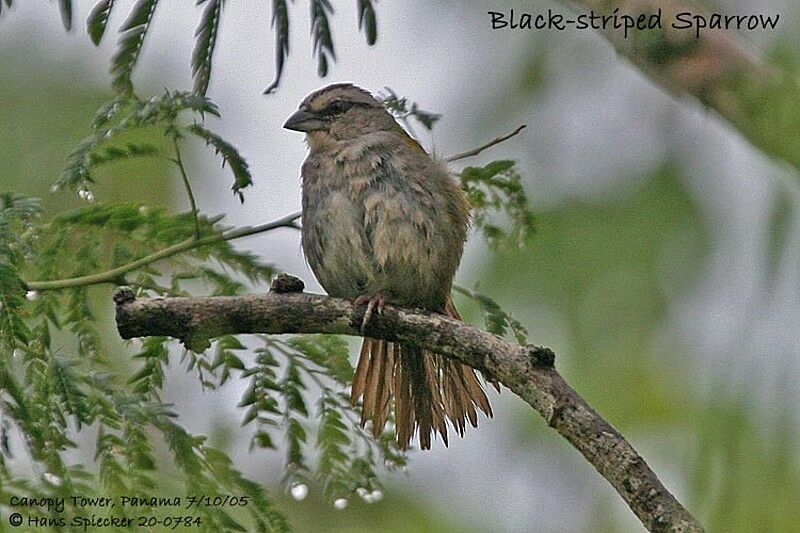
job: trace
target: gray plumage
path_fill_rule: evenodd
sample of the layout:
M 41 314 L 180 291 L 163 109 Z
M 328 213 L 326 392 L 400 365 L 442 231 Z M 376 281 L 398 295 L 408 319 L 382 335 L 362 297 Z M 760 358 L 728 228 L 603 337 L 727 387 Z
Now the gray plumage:
M 469 207 L 465 196 L 442 163 L 430 157 L 368 92 L 349 84 L 335 84 L 311 94 L 302 102 L 299 110 L 287 122 L 285 127 L 306 132 L 310 152 L 302 168 L 302 243 L 305 256 L 323 288 L 333 297 L 366 298 L 405 307 L 418 307 L 459 316 L 450 300 L 451 284 L 462 254 L 469 223 Z M 467 421 L 477 425 L 476 406 L 491 416 L 491 408 L 473 369 L 435 354 L 374 339 L 365 339 L 353 384 L 352 399 L 354 403 L 363 396 L 362 424 L 371 419 L 376 437 L 382 432 L 394 401 L 399 446 L 405 449 L 418 428 L 422 449 L 429 448 L 432 432 L 438 432 L 447 443 L 447 419 L 462 436 Z

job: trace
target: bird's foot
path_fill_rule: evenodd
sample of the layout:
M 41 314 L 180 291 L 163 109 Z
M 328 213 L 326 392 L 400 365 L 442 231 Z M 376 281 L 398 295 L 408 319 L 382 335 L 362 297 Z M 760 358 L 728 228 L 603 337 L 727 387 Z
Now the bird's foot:
M 357 306 L 367 304 L 367 308 L 363 317 L 361 327 L 361 332 L 364 333 L 374 313 L 382 314 L 386 300 L 384 296 L 380 294 L 377 294 L 372 296 L 366 295 L 361 295 L 354 300 L 354 304 Z

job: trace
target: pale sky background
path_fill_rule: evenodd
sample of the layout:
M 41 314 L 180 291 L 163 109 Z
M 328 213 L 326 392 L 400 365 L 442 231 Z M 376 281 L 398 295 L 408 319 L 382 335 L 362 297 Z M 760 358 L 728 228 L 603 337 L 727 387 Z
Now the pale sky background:
M 662 146 L 681 154 L 686 184 L 708 222 L 712 245 L 700 284 L 669 303 L 672 319 L 665 334 L 686 338 L 695 366 L 685 374 L 700 387 L 722 373 L 730 373 L 730 383 L 763 381 L 761 405 L 768 413 L 771 400 L 769 386 L 787 375 L 799 378 L 800 232 L 792 231 L 790 251 L 780 264 L 780 287 L 769 294 L 762 285 L 769 208 L 776 195 L 788 189 L 797 197 L 797 175 L 783 164 L 772 162 L 702 107 L 668 96 L 622 59 L 595 33 L 574 31 L 549 36 L 547 67 L 551 79 L 536 101 L 516 109 L 509 105 L 510 83 L 517 79 L 523 58 L 537 53 L 540 39 L 528 32 L 491 32 L 483 3 L 397 2 L 377 2 L 379 33 L 377 46 L 367 47 L 357 28 L 355 1 L 337 1 L 333 27 L 338 60 L 326 80 L 319 80 L 311 54 L 306 2 L 291 3 L 292 23 L 291 55 L 279 90 L 269 97 L 261 94 L 273 77 L 273 34 L 269 26 L 269 1 L 228 2 L 215 58 L 209 95 L 219 104 L 224 117 L 208 126 L 238 147 L 249 163 L 256 181 L 242 205 L 227 192 L 231 177 L 205 149 L 196 152 L 194 181 L 200 207 L 207 213 L 225 213 L 229 224 L 259 224 L 300 209 L 299 168 L 307 152 L 301 136 L 280 126 L 306 94 L 329 82 L 351 81 L 376 93 L 386 85 L 429 110 L 444 114 L 432 137 L 423 133 L 421 141 L 442 156 L 463 151 L 525 123 L 530 127 L 522 135 L 492 151 L 491 158 L 513 157 L 520 160 L 535 207 L 556 205 L 568 199 L 592 199 L 641 185 L 636 180 L 665 156 Z M 446 513 L 457 521 L 495 531 L 582 531 L 587 526 L 567 510 L 595 505 L 597 492 L 634 532 L 638 522 L 602 478 L 563 441 L 537 439 L 527 450 L 513 446 L 499 428 L 515 419 L 508 412 L 528 408 L 506 390 L 499 398 L 493 393 L 496 417 L 445 448 L 413 454 L 408 475 L 388 478 L 406 488 L 435 513 Z M 117 37 L 111 30 L 96 51 L 82 29 L 92 1 L 77 1 L 76 32 L 64 34 L 56 6 L 40 1 L 19 1 L 0 20 L 0 53 L 22 40 L 58 60 L 88 62 L 99 86 L 108 86 L 107 66 Z M 199 11 L 192 2 L 162 1 L 136 76 L 139 94 L 190 86 L 189 65 L 193 33 Z M 181 418 L 191 431 L 201 432 L 240 414 L 234 407 L 242 392 L 231 386 L 218 393 L 200 393 L 195 381 L 173 366 L 168 389 L 178 412 L 201 412 L 207 415 Z M 320 291 L 302 257 L 298 233 L 287 230 L 238 242 L 279 267 L 304 279 L 309 290 Z M 680 500 L 685 482 L 668 466 L 682 461 L 671 435 L 643 434 L 627 435 Z M 543 309 L 520 312 L 536 343 L 547 345 L 568 359 L 569 347 L 558 316 Z M 788 1 L 717 2 L 727 12 L 779 12 L 784 35 L 798 34 L 800 18 Z M 264 470 L 263 480 L 278 472 L 280 455 L 246 452 L 250 432 L 243 432 L 235 455 L 248 473 Z M 468 287 L 481 277 L 486 248 L 477 237 L 469 243 L 457 280 Z M 779 34 L 749 33 L 743 37 L 755 46 L 766 47 Z M 119 1 L 109 27 L 117 28 L 133 2 Z M 530 11 L 567 10 L 561 5 L 527 2 Z M 486 122 L 503 125 L 489 132 L 481 125 Z M 514 311 L 521 302 L 502 302 Z M 768 361 L 757 374 L 751 368 Z

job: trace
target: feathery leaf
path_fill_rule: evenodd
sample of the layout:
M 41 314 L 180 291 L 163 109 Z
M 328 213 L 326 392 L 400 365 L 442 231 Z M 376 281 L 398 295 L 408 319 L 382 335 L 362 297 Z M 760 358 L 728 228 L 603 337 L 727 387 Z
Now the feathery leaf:
M 119 40 L 117 50 L 112 60 L 111 72 L 113 77 L 112 85 L 117 92 L 128 94 L 132 94 L 133 88 L 131 77 L 134 68 L 138 60 L 145 37 L 152 21 L 158 0 L 137 0 L 132 9 L 127 19 L 119 30 L 122 35 Z
M 441 117 L 440 114 L 424 111 L 418 107 L 417 102 L 409 102 L 407 97 L 399 97 L 390 87 L 385 87 L 386 94 L 380 97 L 381 101 L 386 109 L 394 116 L 405 123 L 411 129 L 409 122 L 409 117 L 413 117 L 427 129 L 430 131 Z
M 313 52 L 318 58 L 318 74 L 322 77 L 327 76 L 329 59 L 335 61 L 335 51 L 330 28 L 329 15 L 333 14 L 334 10 L 329 0 L 311 0 L 311 32 L 313 44 Z
M 100 0 L 93 8 L 87 20 L 87 31 L 92 41 L 95 45 L 99 45 L 105 32 L 111 11 L 113 7 L 115 0 Z
M 283 71 L 285 61 L 289 54 L 289 33 L 290 25 L 288 13 L 288 8 L 286 0 L 273 0 L 273 7 L 271 25 L 275 31 L 276 74 L 273 81 L 263 93 L 268 94 L 274 91 L 278 87 Z
M 459 175 L 462 188 L 467 195 L 473 208 L 472 216 L 474 225 L 481 230 L 491 246 L 498 247 L 505 244 L 509 232 L 518 247 L 525 243 L 526 237 L 535 231 L 535 215 L 529 206 L 527 197 L 523 188 L 521 177 L 515 169 L 515 162 L 511 160 L 496 160 L 482 167 L 465 167 Z M 511 222 L 511 231 L 507 232 L 488 221 L 489 211 L 504 213 Z
M 113 146 L 107 148 L 101 152 L 94 153 L 90 155 L 90 165 L 95 166 L 111 163 L 119 161 L 145 157 L 155 157 L 160 155 L 158 148 L 152 145 L 144 144 L 127 143 L 124 147 Z
M 222 156 L 223 162 L 228 164 L 234 176 L 234 183 L 232 187 L 233 192 L 239 197 L 240 201 L 244 201 L 243 195 L 241 189 L 252 185 L 252 179 L 247 162 L 239 153 L 235 147 L 220 137 L 199 124 L 193 124 L 187 128 L 187 130 L 205 140 L 207 145 L 213 146 L 216 152 Z
M 59 0 L 59 6 L 63 25 L 66 30 L 70 31 L 72 27 L 73 13 L 73 9 L 72 0 Z
M 377 24 L 375 11 L 373 6 L 371 0 L 358 0 L 358 11 L 359 29 L 364 30 L 368 45 L 374 45 L 377 39 Z
M 26 303 L 26 287 L 20 276 L 20 268 L 26 257 L 30 238 L 25 237 L 30 231 L 35 220 L 40 216 L 41 208 L 39 200 L 14 193 L 5 193 L 0 196 L 0 347 L 3 343 L 13 347 L 15 339 L 24 343 L 30 333 L 20 311 Z
M 506 335 L 510 330 L 518 343 L 522 345 L 527 344 L 527 338 L 528 332 L 522 323 L 501 307 L 495 300 L 488 296 L 455 284 L 452 289 L 470 298 L 480 307 L 487 330 L 501 337 Z
M 202 15 L 200 23 L 195 32 L 195 44 L 191 59 L 192 75 L 194 79 L 194 93 L 205 96 L 210 80 L 212 65 L 212 60 L 219 29 L 224 0 L 209 0 Z
M 216 105 L 206 97 L 190 93 L 177 91 L 171 92 L 166 91 L 163 95 L 145 100 L 134 98 L 118 97 L 98 111 L 94 121 L 94 133 L 83 140 L 69 156 L 67 166 L 55 186 L 60 187 L 86 187 L 93 179 L 91 172 L 97 160 L 92 157 L 100 146 L 113 140 L 120 135 L 138 128 L 157 125 L 167 128 L 172 127 L 179 114 L 184 111 L 191 111 L 203 117 L 206 113 L 219 117 L 219 111 Z M 130 157 L 153 156 L 152 150 L 134 146 L 133 151 L 129 144 L 127 153 Z

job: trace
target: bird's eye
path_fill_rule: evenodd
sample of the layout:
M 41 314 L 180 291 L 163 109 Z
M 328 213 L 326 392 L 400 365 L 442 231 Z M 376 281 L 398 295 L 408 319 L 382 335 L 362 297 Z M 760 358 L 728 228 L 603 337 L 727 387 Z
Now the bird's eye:
M 328 105 L 328 109 L 329 113 L 333 115 L 340 114 L 346 111 L 349 107 L 348 103 L 341 101 L 337 100 L 337 101 L 332 102 Z

